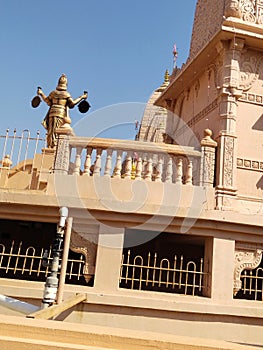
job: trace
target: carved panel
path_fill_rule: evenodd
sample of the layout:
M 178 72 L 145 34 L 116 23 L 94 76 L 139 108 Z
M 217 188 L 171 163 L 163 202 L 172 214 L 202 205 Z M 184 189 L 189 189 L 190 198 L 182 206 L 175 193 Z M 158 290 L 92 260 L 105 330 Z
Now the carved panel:
M 239 84 L 242 89 L 246 91 L 246 90 L 250 89 L 256 80 L 258 80 L 260 73 L 262 73 L 263 69 L 262 65 L 263 61 L 262 59 L 262 55 L 256 53 L 251 51 L 246 51 L 242 56 L 240 66 L 240 80 Z
M 232 186 L 233 184 L 233 166 L 234 146 L 234 139 L 233 137 L 225 136 L 224 141 L 224 157 L 223 180 L 224 178 L 223 182 L 224 186 Z
M 54 172 L 59 173 L 66 173 L 67 175 L 69 168 L 69 158 L 70 154 L 69 147 L 69 141 L 68 137 L 64 137 L 66 138 L 59 138 L 56 151 L 54 168 Z
M 236 249 L 235 254 L 234 278 L 233 289 L 233 293 L 235 296 L 240 289 L 241 289 L 242 285 L 241 278 L 241 274 L 243 270 L 252 270 L 259 266 L 261 262 L 262 256 L 262 250 L 260 249 L 250 250 L 240 249 Z
M 83 236 L 72 230 L 70 245 L 70 249 L 75 252 L 81 254 L 83 254 L 85 258 L 85 263 L 83 269 L 83 274 L 87 284 L 94 275 L 95 271 L 95 265 L 97 250 L 97 244 L 93 241 L 88 241 L 90 240 L 84 238 Z

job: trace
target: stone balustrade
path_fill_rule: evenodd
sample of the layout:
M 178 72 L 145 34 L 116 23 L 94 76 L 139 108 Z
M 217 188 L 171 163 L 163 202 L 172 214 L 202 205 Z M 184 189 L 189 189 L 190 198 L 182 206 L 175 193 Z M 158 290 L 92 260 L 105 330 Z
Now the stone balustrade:
M 108 177 L 159 182 L 193 185 L 213 186 L 214 176 L 214 160 L 216 143 L 211 138 L 211 134 L 210 130 L 205 132 L 205 142 L 201 143 L 201 152 L 192 147 L 159 143 L 154 143 L 114 139 L 93 138 L 77 137 L 72 135 L 70 130 L 59 129 L 57 150 L 53 172 L 78 176 L 103 176 Z M 208 161 L 213 166 L 206 166 Z

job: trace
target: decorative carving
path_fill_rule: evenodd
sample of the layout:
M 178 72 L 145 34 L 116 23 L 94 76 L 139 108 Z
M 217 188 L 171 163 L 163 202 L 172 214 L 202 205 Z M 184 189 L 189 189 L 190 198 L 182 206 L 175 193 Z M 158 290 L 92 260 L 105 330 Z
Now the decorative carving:
M 204 133 L 204 137 L 201 142 L 202 152 L 201 166 L 200 179 L 200 184 L 203 186 L 209 186 L 213 187 L 214 182 L 215 162 L 215 150 L 217 146 L 217 142 L 215 141 L 211 138 L 213 132 L 209 129 L 205 129 Z
M 240 169 L 244 169 L 256 171 L 261 172 L 263 172 L 263 162 L 258 161 L 254 160 L 251 160 L 239 158 L 237 160 L 237 167 Z
M 258 267 L 261 262 L 262 256 L 262 250 L 260 249 L 256 249 L 252 251 L 247 250 L 243 249 L 236 249 L 235 254 L 234 276 L 233 290 L 233 294 L 236 295 L 237 293 L 241 288 L 242 287 L 241 276 L 242 271 L 248 269 L 248 270 L 252 270 Z
M 225 17 L 233 17 L 240 18 L 242 17 L 242 13 L 240 8 L 239 5 L 239 0 L 227 0 L 226 2 L 225 13 Z
M 224 154 L 225 152 L 224 163 L 223 173 L 224 181 L 224 186 L 232 186 L 233 184 L 233 163 L 234 143 L 234 138 L 229 136 L 225 136 L 224 143 Z
M 262 71 L 261 66 L 263 61 L 262 59 L 262 55 L 256 55 L 250 51 L 247 51 L 246 53 L 242 55 L 242 58 L 240 66 L 240 78 L 239 87 L 245 91 L 246 91 L 251 88 L 255 81 L 258 80 L 260 71 Z
M 244 101 L 244 102 L 256 104 L 263 105 L 263 95 L 261 95 L 250 93 L 245 93 L 245 91 L 242 95 L 242 98 L 241 96 L 240 101 Z
M 226 1 L 225 12 L 225 17 L 235 17 L 251 23 L 255 23 L 262 24 L 263 22 L 263 1 L 261 0 L 228 0 Z
M 74 134 L 71 128 L 61 128 L 56 130 L 56 132 L 58 136 L 58 140 L 56 150 L 54 165 L 54 169 L 53 169 L 55 173 L 68 174 L 69 168 L 70 152 L 69 141 L 69 137 Z
M 94 275 L 95 271 L 95 265 L 97 249 L 97 244 L 96 244 L 92 241 L 90 241 L 79 234 L 72 230 L 70 245 L 70 249 L 75 252 L 81 254 L 83 254 L 85 258 L 85 263 L 83 267 L 83 274 L 87 284 Z

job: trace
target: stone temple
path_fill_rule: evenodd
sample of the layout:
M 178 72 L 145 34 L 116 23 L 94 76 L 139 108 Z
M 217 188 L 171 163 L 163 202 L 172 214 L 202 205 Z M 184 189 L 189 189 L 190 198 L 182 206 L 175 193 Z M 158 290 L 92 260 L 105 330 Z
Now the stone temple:
M 21 135 L 7 133 L 1 140 L 2 156 L 0 172 L 0 280 L 1 284 L 0 307 L 0 335 L 1 349 L 231 349 L 254 349 L 263 347 L 262 319 L 263 315 L 263 191 L 263 0 L 197 0 L 188 60 L 181 68 L 175 67 L 171 74 L 166 73 L 163 84 L 152 93 L 144 112 L 136 139 L 132 141 L 101 138 L 77 137 L 69 124 L 56 129 L 56 144 L 54 148 L 47 148 L 45 142 L 38 134 L 34 139 L 26 132 Z M 66 223 L 64 233 L 64 246 L 58 269 L 58 286 L 50 286 L 56 299 L 43 309 L 43 293 L 57 246 L 53 243 L 60 224 L 65 219 Z M 65 217 L 61 214 L 63 206 L 69 209 Z

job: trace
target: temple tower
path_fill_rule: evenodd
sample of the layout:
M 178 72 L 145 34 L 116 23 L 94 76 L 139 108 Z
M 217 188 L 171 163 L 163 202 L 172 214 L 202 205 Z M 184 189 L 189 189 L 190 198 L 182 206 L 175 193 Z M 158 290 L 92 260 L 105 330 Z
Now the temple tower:
M 176 142 L 190 139 L 186 135 L 193 132 L 199 141 L 203 135 L 203 130 L 209 127 L 213 132 L 214 138 L 218 143 L 216 178 L 216 190 L 217 208 L 246 211 L 253 210 L 257 211 L 262 204 L 263 174 L 262 143 L 263 115 L 263 1 L 243 0 L 198 0 L 195 15 L 189 57 L 185 65 L 173 72 L 169 85 L 155 103 L 159 106 L 165 107 L 172 113 L 168 113 L 166 132 Z M 178 116 L 181 121 L 180 126 L 177 121 Z
M 168 70 L 166 70 L 164 78 L 162 85 L 153 92 L 148 101 L 145 108 L 138 133 L 136 138 L 138 141 L 157 142 L 164 142 L 164 136 L 166 127 L 167 111 L 165 108 L 156 106 L 154 104 L 157 99 L 167 87 L 169 84 L 169 75 Z

